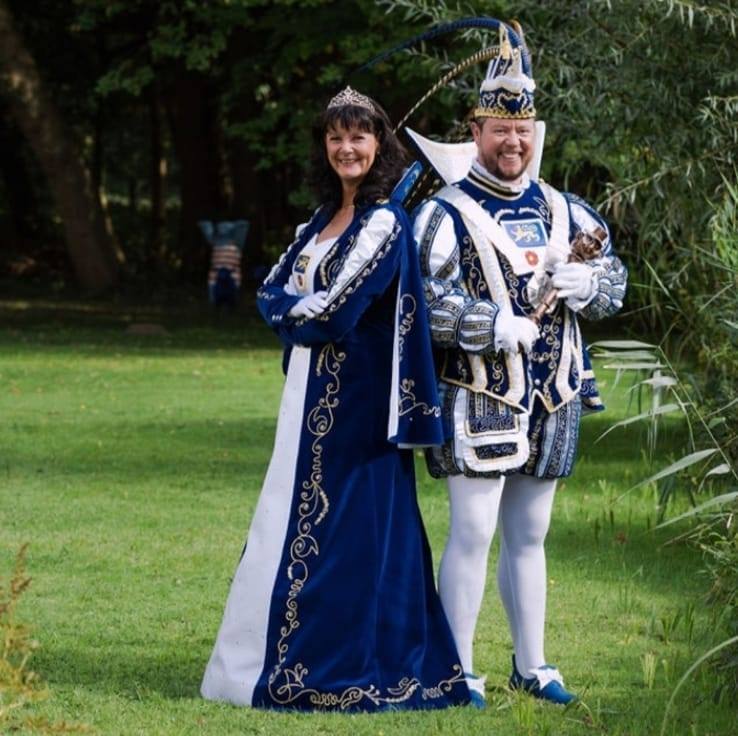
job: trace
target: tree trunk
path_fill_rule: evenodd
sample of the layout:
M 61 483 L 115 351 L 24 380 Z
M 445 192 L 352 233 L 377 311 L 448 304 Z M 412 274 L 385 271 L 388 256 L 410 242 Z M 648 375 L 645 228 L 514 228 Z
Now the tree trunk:
M 161 102 L 158 87 L 154 84 L 149 101 L 150 123 L 150 198 L 151 204 L 149 246 L 150 260 L 152 264 L 157 263 L 164 256 L 164 235 L 166 222 L 165 207 L 165 179 L 167 171 L 167 163 L 164 150 Z
M 116 251 L 115 240 L 107 229 L 99 197 L 93 186 L 90 174 L 81 159 L 80 152 L 65 127 L 60 114 L 47 91 L 34 61 L 14 27 L 12 16 L 4 0 L 0 0 L 0 77 L 9 94 L 9 101 L 14 119 L 37 156 L 47 180 L 63 223 L 68 252 L 81 287 L 100 292 L 112 286 L 117 280 L 119 255 Z
M 8 204 L 10 218 L 8 224 L 11 230 L 13 244 L 22 250 L 34 236 L 34 229 L 37 225 L 39 202 L 23 154 L 25 140 L 8 118 L 0 122 L 0 176 L 5 184 L 2 188 L 3 194 Z M 4 104 L 0 110 L 1 116 L 5 109 Z
M 215 220 L 221 218 L 226 210 L 221 179 L 220 148 L 215 96 L 208 79 L 199 73 L 182 71 L 172 88 L 172 92 L 167 101 L 173 141 L 179 167 L 181 202 L 179 234 L 179 246 L 183 264 L 182 272 L 192 280 L 201 277 L 205 280 L 209 261 L 209 250 L 196 226 L 199 219 Z
M 287 204 L 287 195 L 290 190 L 282 186 L 285 182 L 280 180 L 284 167 L 272 167 L 266 171 L 256 169 L 260 156 L 258 152 L 251 150 L 244 140 L 236 136 L 226 139 L 227 153 L 232 190 L 230 216 L 234 219 L 246 218 L 250 224 L 244 252 L 244 273 L 250 279 L 255 267 L 272 265 L 276 253 L 265 251 L 264 247 L 268 238 L 272 247 L 275 243 L 286 246 L 290 240 L 300 216 L 306 213 L 295 214 Z M 262 115 L 261 105 L 250 90 L 244 89 L 231 104 L 230 117 L 234 122 L 245 122 Z M 252 29 L 236 28 L 230 36 L 227 67 L 237 68 L 245 48 L 252 42 Z M 254 9 L 254 18 L 264 11 Z M 234 80 L 230 80 L 231 86 L 238 83 Z

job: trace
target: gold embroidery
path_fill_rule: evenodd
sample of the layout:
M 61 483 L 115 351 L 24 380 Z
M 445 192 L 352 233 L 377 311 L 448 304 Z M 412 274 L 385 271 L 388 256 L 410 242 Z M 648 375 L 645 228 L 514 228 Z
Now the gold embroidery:
M 319 267 L 319 272 L 321 281 L 323 288 L 327 288 L 330 283 L 330 276 L 327 271 L 328 265 L 331 264 L 331 270 L 333 270 L 334 256 L 337 251 L 340 244 L 340 238 L 336 238 L 335 242 L 321 260 Z M 356 236 L 354 235 L 347 240 L 347 249 L 350 250 L 353 246 L 353 242 Z
M 414 297 L 409 294 L 402 294 L 399 303 L 399 310 L 401 317 L 398 329 L 398 359 L 401 360 L 403 356 L 404 344 L 404 337 L 411 331 L 414 321 L 417 308 L 417 303 Z M 407 309 L 405 307 L 405 302 L 409 303 Z
M 303 482 L 296 526 L 297 534 L 289 546 L 290 560 L 287 573 L 291 582 L 287 600 L 284 621 L 277 644 L 278 660 L 268 678 L 268 691 L 275 704 L 288 705 L 303 696 L 308 696 L 311 704 L 317 708 L 338 708 L 344 710 L 366 698 L 375 705 L 399 703 L 409 699 L 422 684 L 416 678 L 403 677 L 395 688 L 388 688 L 386 696 L 372 683 L 366 687 L 352 686 L 339 693 L 322 692 L 306 686 L 305 680 L 309 674 L 309 668 L 300 662 L 289 668 L 284 666 L 289 648 L 289 638 L 300 625 L 299 617 L 298 598 L 309 577 L 308 559 L 319 554 L 319 544 L 311 532 L 325 517 L 329 510 L 328 498 L 322 487 L 322 440 L 334 427 L 334 409 L 340 404 L 338 396 L 341 387 L 339 374 L 347 353 L 337 350 L 331 342 L 321 349 L 316 365 L 316 375 L 321 376 L 324 370 L 331 377 L 325 387 L 325 393 L 307 416 L 306 428 L 315 438 L 311 446 L 313 454 L 312 471 L 309 480 Z M 421 691 L 423 699 L 437 698 L 450 691 L 454 684 L 464 681 L 462 668 L 456 663 L 452 668 L 453 676 Z
M 319 554 L 319 545 L 312 533 L 313 525 L 319 524 L 328 512 L 329 506 L 328 499 L 322 487 L 322 439 L 332 430 L 334 419 L 333 411 L 339 404 L 338 394 L 340 389 L 339 373 L 342 361 L 346 358 L 346 352 L 336 352 L 334 345 L 329 343 L 320 351 L 315 372 L 320 376 L 324 370 L 333 378 L 325 385 L 325 393 L 309 413 L 306 420 L 306 428 L 314 437 L 311 448 L 313 453 L 312 472 L 309 480 L 303 482 L 298 509 L 297 534 L 290 544 L 290 561 L 287 572 L 291 584 L 286 605 L 285 623 L 280 630 L 280 638 L 277 643 L 278 661 L 268 679 L 268 690 L 274 701 L 285 705 L 304 693 L 318 691 L 306 691 L 303 680 L 310 670 L 301 663 L 296 664 L 294 668 L 282 668 L 289 648 L 288 639 L 299 626 L 298 611 L 298 596 L 309 577 L 308 558 Z M 275 683 L 282 674 L 285 681 L 278 687 Z
M 335 295 L 330 295 L 331 301 L 327 309 L 315 319 L 321 321 L 328 321 L 331 315 L 346 302 L 348 297 L 358 289 L 364 281 L 378 266 L 380 262 L 390 251 L 401 230 L 401 224 L 397 221 L 392 231 L 372 256 L 372 258 L 353 279 L 349 280 L 341 292 Z M 342 267 L 353 246 L 353 237 L 349 242 L 340 262 Z M 367 220 L 362 220 L 363 227 L 367 224 Z M 304 318 L 298 324 L 305 322 Z
M 399 405 L 399 416 L 403 416 L 416 409 L 421 409 L 423 415 L 441 417 L 441 410 L 439 406 L 431 406 L 424 402 L 418 402 L 414 392 L 415 381 L 411 379 L 407 378 L 401 381 L 399 387 L 400 394 Z
M 437 417 L 441 416 L 440 406 L 430 406 L 425 402 L 418 402 L 413 389 L 416 382 L 412 379 L 406 378 L 401 381 L 399 387 L 399 405 L 398 410 L 399 416 L 403 416 L 416 409 L 420 409 L 425 417 L 431 415 Z M 399 308 L 401 317 L 398 329 L 398 360 L 402 360 L 404 347 L 404 338 L 411 330 L 413 326 L 417 309 L 417 302 L 411 294 L 403 294 L 400 299 Z M 404 307 L 407 302 L 408 306 Z
M 454 676 L 446 680 L 443 680 L 434 687 L 430 688 L 424 688 L 422 692 L 423 699 L 434 699 L 442 696 L 442 695 L 451 691 L 454 685 L 464 680 L 462 669 L 459 665 L 454 665 L 453 670 L 455 672 Z

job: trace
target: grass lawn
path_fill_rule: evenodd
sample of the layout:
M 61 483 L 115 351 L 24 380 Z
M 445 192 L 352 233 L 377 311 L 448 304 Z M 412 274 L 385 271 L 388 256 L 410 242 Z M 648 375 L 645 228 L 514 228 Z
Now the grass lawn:
M 50 695 L 28 715 L 87 725 L 97 734 L 365 734 L 373 736 L 443 734 L 582 734 L 635 735 L 659 733 L 667 699 L 687 666 L 715 641 L 714 625 L 704 603 L 707 581 L 699 575 L 699 553 L 681 543 L 665 544 L 678 530 L 651 531 L 656 515 L 653 489 L 639 490 L 616 502 L 617 496 L 649 472 L 640 452 L 645 437 L 633 426 L 615 431 L 595 446 L 595 437 L 627 411 L 624 386 L 613 387 L 613 375 L 600 371 L 609 412 L 585 420 L 580 458 L 574 477 L 561 485 L 548 542 L 549 590 L 547 657 L 562 670 L 570 687 L 583 694 L 584 705 L 567 711 L 506 692 L 511 643 L 494 580 L 493 563 L 477 636 L 475 669 L 488 675 L 488 708 L 376 715 L 298 714 L 253 711 L 202 701 L 197 691 L 270 454 L 281 387 L 280 354 L 276 340 L 252 317 L 216 322 L 183 309 L 147 313 L 69 303 L 14 303 L 0 301 L 0 576 L 6 578 L 19 545 L 29 541 L 28 571 L 34 580 L 19 609 L 20 620 L 31 625 L 40 644 L 31 665 L 49 685 Z M 703 669 L 681 690 L 667 734 L 736 734 L 736 713 L 727 705 L 713 702 L 709 671 Z M 444 485 L 429 479 L 418 462 L 421 504 L 437 562 L 444 542 L 447 509 Z M 163 323 L 166 334 L 138 335 L 125 330 L 131 320 Z M 681 427 L 667 424 L 676 444 Z

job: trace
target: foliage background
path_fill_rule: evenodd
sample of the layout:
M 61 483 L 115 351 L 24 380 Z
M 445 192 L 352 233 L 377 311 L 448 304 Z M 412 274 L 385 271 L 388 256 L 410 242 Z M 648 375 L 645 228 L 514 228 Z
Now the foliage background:
M 310 125 L 315 113 L 346 79 L 381 100 L 397 120 L 445 69 L 493 39 L 471 30 L 395 55 L 366 74 L 350 74 L 372 55 L 438 21 L 476 14 L 518 18 L 526 31 L 538 87 L 537 105 L 549 128 L 543 175 L 557 186 L 577 192 L 606 209 L 633 277 L 629 303 L 632 326 L 661 335 L 676 330 L 682 350 L 733 373 L 736 359 L 734 309 L 737 207 L 736 171 L 738 92 L 737 3 L 701 3 L 671 0 L 485 1 L 456 3 L 421 0 L 188 0 L 181 2 L 82 0 L 4 0 L 101 194 L 122 252 L 118 288 L 124 291 L 148 290 L 149 285 L 200 285 L 208 253 L 195 225 L 199 218 L 247 217 L 252 227 L 247 245 L 246 276 L 272 261 L 313 204 L 304 183 Z M 53 200 L 34 158 L 34 144 L 21 136 L 8 107 L 9 92 L 0 85 L 0 275 L 11 291 L 31 283 L 43 289 L 75 286 Z M 469 112 L 481 67 L 428 102 L 410 122 L 422 132 L 442 134 Z
M 0 0 L 0 13 L 10 17 L 37 70 L 43 92 L 64 125 L 64 136 L 89 174 L 93 195 L 87 206 L 103 208 L 118 257 L 114 275 L 106 283 L 82 283 L 72 255 L 74 245 L 91 257 L 106 246 L 94 236 L 70 245 L 48 171 L 40 165 L 41 142 L 23 131 L 5 43 L 0 43 L 0 286 L 7 297 L 105 293 L 115 299 L 170 303 L 203 293 L 208 251 L 195 226 L 198 219 L 246 218 L 252 223 L 244 257 L 247 281 L 272 262 L 313 203 L 304 183 L 311 119 L 354 69 L 376 53 L 436 22 L 476 14 L 519 19 L 526 31 L 538 87 L 537 106 L 548 127 L 543 175 L 556 186 L 578 193 L 602 207 L 613 226 L 618 251 L 631 271 L 631 286 L 624 315 L 603 330 L 628 331 L 659 345 L 674 362 L 683 410 L 705 417 L 685 452 L 718 443 L 732 471 L 707 483 L 694 467 L 674 488 L 695 490 L 694 496 L 723 493 L 728 499 L 717 515 L 699 515 L 699 543 L 712 581 L 719 624 L 730 634 L 738 633 L 738 541 L 734 529 L 738 419 L 738 253 L 738 3 L 679 0 L 562 0 L 538 1 L 325 0 Z M 397 55 L 366 73 L 349 77 L 352 84 L 380 99 L 395 120 L 447 69 L 492 39 L 470 30 Z M 425 134 L 455 131 L 472 105 L 481 67 L 438 95 L 410 122 Z M 730 691 L 737 692 L 738 657 L 734 647 L 720 660 Z M 243 312 L 253 309 L 246 297 Z
M 397 120 L 444 71 L 494 39 L 476 30 L 458 33 L 398 54 L 364 74 L 351 73 L 376 53 L 436 23 L 476 14 L 519 19 L 525 29 L 537 82 L 537 106 L 548 127 L 543 175 L 556 186 L 578 193 L 604 209 L 613 226 L 618 250 L 631 271 L 631 287 L 620 327 L 664 343 L 673 358 L 686 363 L 696 402 L 722 408 L 733 399 L 738 371 L 738 166 L 738 3 L 677 0 L 482 1 L 378 0 L 206 0 L 110 2 L 103 0 L 2 0 L 0 8 L 9 10 L 106 210 L 119 255 L 116 279 L 100 288 L 167 301 L 202 289 L 209 251 L 196 226 L 197 219 L 247 218 L 251 223 L 244 268 L 247 281 L 271 264 L 314 204 L 304 182 L 312 117 L 346 80 L 379 98 Z M 36 161 L 35 141 L 22 136 L 13 112 L 13 88 L 0 78 L 0 282 L 6 293 L 74 292 L 79 285 L 48 181 Z M 421 133 L 442 135 L 464 123 L 484 68 L 478 67 L 432 98 L 410 121 Z M 734 459 L 738 404 L 724 411 L 724 422 L 715 430 Z M 92 237 L 84 246 L 90 255 L 99 247 Z

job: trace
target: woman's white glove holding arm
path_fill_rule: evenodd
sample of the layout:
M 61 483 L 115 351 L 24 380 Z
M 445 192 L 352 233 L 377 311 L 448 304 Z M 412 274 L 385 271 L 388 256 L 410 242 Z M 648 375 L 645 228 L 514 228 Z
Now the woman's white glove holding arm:
M 296 319 L 303 318 L 313 318 L 323 313 L 327 307 L 328 303 L 327 298 L 327 291 L 319 291 L 315 293 L 307 295 L 299 300 L 288 312 L 288 316 Z

